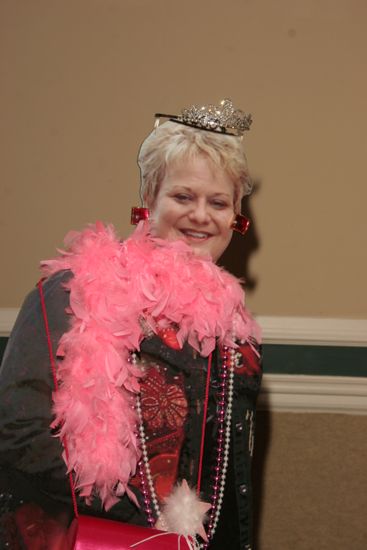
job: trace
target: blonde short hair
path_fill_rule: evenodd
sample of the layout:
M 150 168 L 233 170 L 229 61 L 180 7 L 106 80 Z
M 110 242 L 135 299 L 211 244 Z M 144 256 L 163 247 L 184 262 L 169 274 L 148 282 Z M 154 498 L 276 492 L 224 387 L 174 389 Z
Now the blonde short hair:
M 213 165 L 222 169 L 229 175 L 234 185 L 234 210 L 239 211 L 242 197 L 250 193 L 252 187 L 248 172 L 247 164 L 242 141 L 237 137 L 207 131 L 189 127 L 179 123 L 168 121 L 152 131 L 142 144 L 138 156 L 138 163 L 141 175 L 141 186 L 140 191 L 142 199 L 149 205 L 153 205 L 161 183 L 164 178 L 168 166 L 180 161 L 201 156 L 207 157 Z

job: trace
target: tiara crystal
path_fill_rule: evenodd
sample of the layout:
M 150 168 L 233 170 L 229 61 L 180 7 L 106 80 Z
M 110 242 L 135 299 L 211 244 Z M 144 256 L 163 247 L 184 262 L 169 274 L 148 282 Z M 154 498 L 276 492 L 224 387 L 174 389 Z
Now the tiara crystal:
M 188 108 L 184 108 L 181 112 L 181 115 L 165 115 L 158 113 L 154 116 L 158 119 L 161 117 L 166 117 L 173 121 L 197 128 L 220 133 L 237 136 L 243 136 L 244 132 L 250 129 L 252 122 L 252 118 L 251 114 L 246 114 L 241 110 L 235 109 L 231 100 L 227 98 L 222 100 L 218 106 L 212 104 L 201 106 L 193 105 Z

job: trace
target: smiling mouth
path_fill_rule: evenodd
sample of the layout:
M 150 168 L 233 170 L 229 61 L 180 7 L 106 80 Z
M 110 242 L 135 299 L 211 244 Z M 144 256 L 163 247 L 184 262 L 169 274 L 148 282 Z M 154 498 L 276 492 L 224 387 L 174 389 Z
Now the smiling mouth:
M 186 229 L 180 229 L 181 233 L 186 237 L 197 240 L 205 240 L 211 237 L 212 236 L 210 233 Z

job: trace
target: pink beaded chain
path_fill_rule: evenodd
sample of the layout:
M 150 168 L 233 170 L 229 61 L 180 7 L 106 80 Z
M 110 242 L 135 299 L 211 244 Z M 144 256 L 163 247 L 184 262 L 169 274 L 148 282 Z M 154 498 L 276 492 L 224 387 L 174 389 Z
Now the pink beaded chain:
M 235 350 L 223 345 L 222 352 L 222 365 L 219 375 L 220 380 L 218 392 L 217 423 L 218 423 L 217 440 L 215 447 L 217 451 L 214 464 L 212 480 L 211 508 L 209 516 L 207 537 L 209 541 L 213 538 L 219 520 L 224 494 L 225 484 L 229 458 L 229 451 L 231 435 L 231 425 L 233 401 L 234 367 Z M 157 518 L 161 518 L 161 525 L 163 523 L 151 473 L 148 454 L 140 400 L 138 396 L 136 406 L 139 422 L 139 434 L 142 452 L 142 458 L 138 464 L 138 471 L 141 482 L 141 488 L 146 516 L 148 523 L 152 528 L 156 524 Z M 205 550 L 209 543 L 201 543 L 200 548 Z M 136 355 L 132 354 L 131 361 L 136 364 Z

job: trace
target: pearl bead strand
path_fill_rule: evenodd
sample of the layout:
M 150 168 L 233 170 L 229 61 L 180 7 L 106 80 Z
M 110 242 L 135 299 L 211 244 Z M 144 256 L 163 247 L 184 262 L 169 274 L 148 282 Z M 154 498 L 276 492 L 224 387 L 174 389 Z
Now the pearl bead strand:
M 208 531 L 207 535 L 209 542 L 200 544 L 198 548 L 205 550 L 213 537 L 219 520 L 223 501 L 226 478 L 228 468 L 231 433 L 231 425 L 233 401 L 234 372 L 235 354 L 234 349 L 223 346 L 222 351 L 222 367 L 219 376 L 220 380 L 218 394 L 217 419 L 218 425 L 217 448 L 214 470 L 211 500 L 211 510 L 209 516 Z M 143 418 L 140 397 L 136 397 L 136 409 L 139 423 L 138 430 L 142 453 L 142 457 L 138 464 L 138 468 L 146 516 L 149 526 L 154 527 L 158 518 L 161 530 L 165 530 L 164 519 L 161 513 L 155 490 L 149 462 Z M 133 364 L 137 363 L 136 353 L 131 353 L 130 359 Z
M 234 373 L 234 363 L 235 353 L 234 349 L 223 346 L 223 363 L 220 378 L 222 379 L 218 393 L 219 400 L 218 417 L 218 428 L 217 451 L 216 465 L 214 469 L 213 484 L 213 491 L 211 499 L 212 507 L 209 517 L 208 532 L 208 536 L 209 542 L 213 538 L 219 519 L 224 496 L 224 492 L 229 460 L 229 453 L 231 434 L 231 425 L 233 401 Z M 203 543 L 200 547 L 205 550 L 208 546 L 208 543 Z M 227 392 L 227 404 L 225 397 Z
M 150 467 L 149 459 L 146 442 L 146 437 L 144 427 L 140 398 L 139 394 L 136 398 L 136 410 L 139 423 L 138 429 L 140 442 L 141 444 L 142 457 L 138 463 L 138 470 L 147 520 L 150 527 L 154 527 L 156 523 L 156 518 L 160 518 L 161 514 L 155 490 Z M 135 366 L 137 363 L 137 358 L 136 353 L 132 352 L 130 356 L 131 363 Z M 154 507 L 155 516 L 153 512 L 152 506 Z M 161 517 L 161 525 L 163 519 Z

